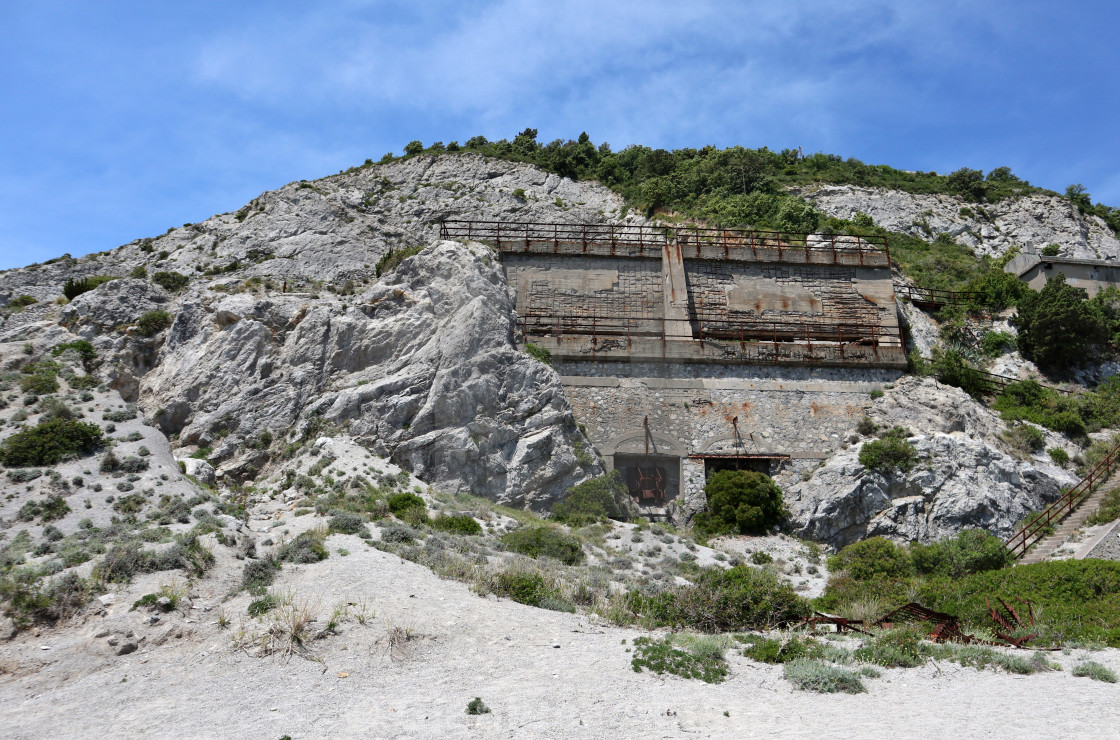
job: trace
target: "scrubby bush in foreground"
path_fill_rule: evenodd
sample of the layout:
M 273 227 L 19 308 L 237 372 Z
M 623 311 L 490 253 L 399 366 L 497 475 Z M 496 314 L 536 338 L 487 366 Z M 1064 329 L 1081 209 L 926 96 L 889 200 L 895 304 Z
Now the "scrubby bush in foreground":
M 551 557 L 569 565 L 581 563 L 585 556 L 579 539 L 557 528 L 545 526 L 527 526 L 507 533 L 501 537 L 501 541 L 509 550 L 535 558 L 543 556 Z
M 771 572 L 741 565 L 725 570 L 711 570 L 702 572 L 691 585 L 649 596 L 633 590 L 628 596 L 631 610 L 653 626 L 685 627 L 709 633 L 748 629 L 774 628 L 798 621 L 811 613 L 809 603 Z
M 673 635 L 658 640 L 646 637 L 639 637 L 634 640 L 634 656 L 630 662 L 634 671 L 640 673 L 643 668 L 658 674 L 668 673 L 685 678 L 699 679 L 707 683 L 722 683 L 728 676 L 728 667 L 722 656 L 709 652 L 698 655 L 690 651 L 680 649 L 674 645 Z

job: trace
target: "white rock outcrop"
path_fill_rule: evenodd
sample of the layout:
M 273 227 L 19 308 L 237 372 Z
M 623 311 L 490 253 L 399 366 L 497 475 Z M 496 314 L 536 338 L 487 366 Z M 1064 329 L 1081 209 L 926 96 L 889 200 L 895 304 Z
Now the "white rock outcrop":
M 905 426 L 915 435 L 910 438 L 921 461 L 909 472 L 884 473 L 867 469 L 857 461 L 861 443 L 835 454 L 807 481 L 791 486 L 785 494 L 798 535 L 840 547 L 868 536 L 881 535 L 897 541 L 937 541 L 966 528 L 979 528 L 1001 537 L 1010 536 L 1017 521 L 1060 496 L 1060 487 L 1077 482 L 1072 474 L 1052 464 L 1044 454 L 1023 461 L 1002 450 L 999 435 L 1004 423 L 957 388 L 940 385 L 930 378 L 904 378 L 877 403 L 869 416 L 881 427 Z M 1047 434 L 1049 444 L 1061 444 L 1061 437 Z
M 1102 220 L 1095 216 L 1084 216 L 1069 201 L 1057 196 L 1038 194 L 977 205 L 952 195 L 936 194 L 914 194 L 901 191 L 845 185 L 824 185 L 814 188 L 803 188 L 794 190 L 820 210 L 834 217 L 851 219 L 858 213 L 865 213 L 883 228 L 929 239 L 943 233 L 983 255 L 1000 256 L 1014 245 L 1029 253 L 1038 253 L 1049 244 L 1059 244 L 1061 255 L 1073 258 L 1115 260 L 1120 259 L 1120 241 Z

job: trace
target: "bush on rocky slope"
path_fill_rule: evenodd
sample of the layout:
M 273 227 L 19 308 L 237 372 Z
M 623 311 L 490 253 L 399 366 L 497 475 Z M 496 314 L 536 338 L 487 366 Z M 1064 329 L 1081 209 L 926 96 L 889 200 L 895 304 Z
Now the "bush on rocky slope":
M 552 506 L 551 513 L 554 520 L 573 526 L 579 526 L 606 519 L 625 519 L 624 509 L 619 503 L 626 500 L 627 490 L 618 471 L 614 470 L 608 474 L 594 478 L 572 487 L 565 497 Z
M 12 434 L 0 444 L 0 462 L 9 467 L 20 467 L 53 465 L 70 456 L 91 454 L 103 444 L 102 432 L 96 425 L 67 419 L 56 419 L 46 420 L 34 427 Z

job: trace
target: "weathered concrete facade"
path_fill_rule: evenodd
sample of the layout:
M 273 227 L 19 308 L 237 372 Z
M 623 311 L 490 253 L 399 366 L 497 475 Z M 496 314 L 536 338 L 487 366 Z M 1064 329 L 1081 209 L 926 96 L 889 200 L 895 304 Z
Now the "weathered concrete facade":
M 667 244 L 659 261 L 649 249 L 631 255 L 501 250 L 505 273 L 514 291 L 524 339 L 550 350 L 576 417 L 607 462 L 621 471 L 635 501 L 650 515 L 686 520 L 705 507 L 703 491 L 706 474 L 727 467 L 765 471 L 788 486 L 840 448 L 870 404 L 870 394 L 899 378 L 905 365 L 893 288 L 885 261 L 811 263 L 805 251 L 727 259 L 692 251 Z
M 1094 296 L 1102 289 L 1109 286 L 1120 286 L 1120 264 L 1115 261 L 1080 259 L 1061 257 L 1048 257 L 1031 254 L 1022 254 L 1011 260 L 1005 268 L 1006 271 L 1016 275 L 1035 290 L 1041 290 L 1049 279 L 1064 273 L 1068 284 L 1086 290 L 1090 298 Z
M 673 457 L 680 461 L 680 488 L 669 497 L 679 496 L 672 515 L 686 520 L 704 507 L 703 489 L 706 470 L 730 464 L 769 473 L 782 485 L 790 485 L 840 448 L 871 404 L 870 392 L 884 387 L 902 375 L 894 369 L 813 368 L 702 365 L 698 364 L 630 364 L 585 362 L 557 364 L 574 414 L 606 460 L 617 463 L 619 456 Z

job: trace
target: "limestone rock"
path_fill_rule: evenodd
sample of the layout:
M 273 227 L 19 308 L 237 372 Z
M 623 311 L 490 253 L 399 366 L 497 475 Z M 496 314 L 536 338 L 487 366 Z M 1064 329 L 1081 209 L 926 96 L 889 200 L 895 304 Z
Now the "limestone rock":
M 166 307 L 170 296 L 163 289 L 144 280 L 130 279 L 119 279 L 103 283 L 96 288 L 74 298 L 62 311 L 63 321 L 67 323 L 89 322 L 103 328 L 109 328 L 131 324 L 146 312 Z
M 1002 537 L 1011 535 L 1018 520 L 1061 496 L 1060 487 L 1077 482 L 1073 475 L 1050 463 L 1043 454 L 1032 460 L 1018 460 L 1000 448 L 1003 423 L 999 418 L 958 389 L 942 385 L 929 378 L 904 377 L 876 403 L 869 415 L 880 427 L 905 426 L 916 435 L 910 440 L 922 461 L 908 473 L 869 471 L 858 462 L 859 444 L 833 455 L 810 479 L 788 488 L 785 496 L 798 536 L 826 542 L 838 548 L 868 536 L 881 535 L 900 542 L 915 541 L 928 542 L 950 537 L 964 528 L 980 528 Z M 1049 444 L 1061 444 L 1056 434 Z
M 978 205 L 955 196 L 940 194 L 914 194 L 898 191 L 847 185 L 826 185 L 794 190 L 816 207 L 831 216 L 849 219 L 861 212 L 870 216 L 882 227 L 927 239 L 943 233 L 983 255 L 1000 256 L 1015 244 L 1025 252 L 1036 254 L 1050 244 L 1058 244 L 1064 257 L 1113 260 L 1120 259 L 1120 242 L 1103 221 L 1094 216 L 1084 216 L 1068 201 L 1057 196 L 1040 194 Z
M 176 461 L 182 465 L 185 474 L 191 476 L 203 484 L 208 485 L 213 485 L 215 481 L 215 469 L 207 461 L 189 457 L 185 458 L 175 457 Z

